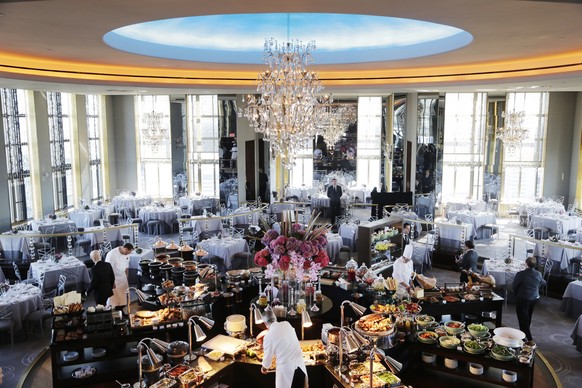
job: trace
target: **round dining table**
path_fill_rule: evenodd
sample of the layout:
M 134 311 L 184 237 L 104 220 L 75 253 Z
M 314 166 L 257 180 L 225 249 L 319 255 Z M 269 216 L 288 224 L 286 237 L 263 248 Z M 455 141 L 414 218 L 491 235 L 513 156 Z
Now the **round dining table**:
M 42 296 L 39 288 L 30 284 L 19 283 L 11 286 L 7 291 L 0 295 L 0 309 L 8 305 L 11 312 L 11 318 L 13 322 L 15 331 L 19 330 L 22 326 L 22 322 L 28 314 L 40 308 L 42 304 Z

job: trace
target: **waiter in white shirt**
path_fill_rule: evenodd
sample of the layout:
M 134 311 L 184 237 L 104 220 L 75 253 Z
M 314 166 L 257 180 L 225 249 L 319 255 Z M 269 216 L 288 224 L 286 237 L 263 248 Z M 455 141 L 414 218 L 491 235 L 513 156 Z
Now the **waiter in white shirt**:
M 393 272 L 392 277 L 397 280 L 399 285 L 399 289 L 405 289 L 408 293 L 413 287 L 412 281 L 414 273 L 412 257 L 413 252 L 413 248 L 412 244 L 408 244 L 404 249 L 402 256 L 395 261 L 393 265 Z
M 120 306 L 126 306 L 126 292 L 129 287 L 128 280 L 129 255 L 135 249 L 131 243 L 127 243 L 122 246 L 115 248 L 108 252 L 105 261 L 111 264 L 115 277 L 115 287 L 113 290 L 113 294 L 108 300 L 108 305 L 115 307 Z
M 301 348 L 294 328 L 286 321 L 278 322 L 272 310 L 266 309 L 263 315 L 263 319 L 268 331 L 263 340 L 264 355 L 262 363 L 261 372 L 266 375 L 274 357 L 276 358 L 276 388 L 301 388 L 308 387 L 307 378 L 307 371 L 303 360 Z

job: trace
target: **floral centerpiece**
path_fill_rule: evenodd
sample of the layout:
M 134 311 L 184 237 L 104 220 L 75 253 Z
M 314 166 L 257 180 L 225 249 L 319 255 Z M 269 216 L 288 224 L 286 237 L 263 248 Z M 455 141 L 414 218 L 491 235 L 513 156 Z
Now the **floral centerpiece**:
M 307 274 L 312 281 L 317 280 L 318 271 L 329 264 L 329 258 L 325 249 L 327 244 L 326 234 L 329 226 L 316 226 L 316 221 L 318 217 L 313 215 L 304 229 L 300 224 L 289 222 L 291 213 L 283 213 L 283 220 L 281 224 L 281 234 L 273 229 L 267 231 L 261 241 L 266 247 L 255 254 L 254 262 L 261 267 L 266 267 L 265 273 L 267 277 L 272 277 L 280 273 L 287 277 L 293 277 L 300 281 Z

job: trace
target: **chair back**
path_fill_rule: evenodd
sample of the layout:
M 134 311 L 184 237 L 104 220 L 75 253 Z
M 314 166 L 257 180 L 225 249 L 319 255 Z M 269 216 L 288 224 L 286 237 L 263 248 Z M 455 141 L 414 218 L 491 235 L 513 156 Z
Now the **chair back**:
M 552 260 L 549 258 L 547 258 L 544 264 L 542 275 L 545 281 L 546 280 L 549 278 L 551 271 L 553 267 L 553 260 Z
M 112 246 L 110 241 L 106 241 L 101 244 L 100 245 L 99 250 L 101 251 L 101 255 L 104 259 L 105 258 L 108 252 L 112 250 Z
M 0 306 L 0 320 L 11 320 L 12 310 L 10 305 L 2 305 L 4 306 Z
M 21 275 L 17 264 L 14 262 L 12 263 L 15 275 L 17 277 L 18 281 L 22 281 Z
M 57 288 L 57 295 L 61 296 L 62 295 L 64 294 L 65 290 L 66 282 L 66 278 L 63 274 L 59 275 L 59 276 Z

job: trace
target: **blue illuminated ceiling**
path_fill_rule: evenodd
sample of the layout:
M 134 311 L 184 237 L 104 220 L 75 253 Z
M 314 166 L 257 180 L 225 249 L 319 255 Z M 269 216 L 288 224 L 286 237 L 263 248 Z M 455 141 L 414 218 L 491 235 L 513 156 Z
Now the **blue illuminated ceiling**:
M 317 49 L 314 54 L 315 64 L 342 64 L 400 60 L 438 54 L 458 49 L 470 44 L 473 39 L 471 34 L 456 27 L 416 20 L 390 17 L 347 14 L 313 13 L 270 13 L 266 14 L 244 14 L 197 16 L 152 21 L 121 27 L 107 33 L 103 38 L 108 45 L 116 49 L 140 55 L 188 61 L 236 64 L 262 64 L 265 39 L 273 37 L 280 42 L 286 42 L 290 39 L 298 39 L 306 43 L 312 40 L 316 42 Z

